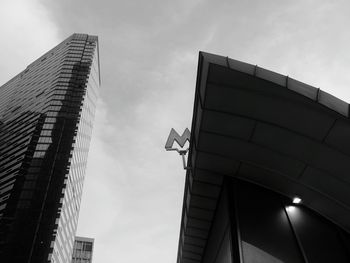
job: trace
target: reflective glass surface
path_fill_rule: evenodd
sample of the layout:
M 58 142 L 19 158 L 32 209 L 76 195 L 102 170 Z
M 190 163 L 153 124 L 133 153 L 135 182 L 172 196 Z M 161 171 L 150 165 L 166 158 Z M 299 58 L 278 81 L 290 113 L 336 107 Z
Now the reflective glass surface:
M 241 244 L 243 255 L 243 261 L 246 263 L 273 263 L 288 262 L 292 263 L 303 262 L 302 256 L 299 250 L 296 239 L 291 228 L 279 195 L 248 183 L 240 182 L 237 188 L 238 210 L 239 225 L 241 236 Z
M 346 247 L 346 242 L 349 242 L 348 236 L 335 226 L 326 220 L 301 206 L 290 205 L 287 210 L 289 217 L 298 236 L 309 262 L 319 262 L 319 263 L 334 262 L 341 263 L 350 262 L 350 251 L 348 247 Z
M 0 88 L 0 257 L 26 263 L 29 259 L 33 262 L 67 262 L 71 257 L 78 216 L 88 150 L 99 84 L 99 74 L 97 44 L 97 37 L 79 34 L 74 34 L 66 40 L 31 64 L 21 73 Z

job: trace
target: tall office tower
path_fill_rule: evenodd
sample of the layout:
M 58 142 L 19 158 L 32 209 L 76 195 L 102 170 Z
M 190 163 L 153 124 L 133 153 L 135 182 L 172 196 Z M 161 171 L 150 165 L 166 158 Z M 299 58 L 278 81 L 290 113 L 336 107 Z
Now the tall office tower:
M 5 84 L 0 89 L 0 262 L 26 262 L 30 263 L 53 262 L 57 263 L 70 262 L 71 258 L 77 223 L 92 125 L 98 89 L 100 84 L 98 46 L 98 37 L 81 34 L 73 35 L 29 65 L 25 70 Z
M 72 259 L 71 263 L 91 263 L 93 254 L 94 239 L 85 237 L 82 237 L 76 236 L 73 250 Z

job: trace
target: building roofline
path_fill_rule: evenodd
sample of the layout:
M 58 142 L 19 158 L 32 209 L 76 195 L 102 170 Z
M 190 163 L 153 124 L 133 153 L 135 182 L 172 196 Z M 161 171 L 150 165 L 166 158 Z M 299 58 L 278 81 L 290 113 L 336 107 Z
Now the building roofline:
M 78 241 L 90 242 L 94 243 L 95 238 L 94 240 L 94 238 L 86 237 L 79 236 L 75 236 L 75 240 Z
M 193 243 L 196 238 L 187 234 L 189 217 L 191 210 L 191 196 L 196 195 L 193 191 L 193 185 L 200 181 L 204 168 L 218 178 L 224 175 L 229 175 L 264 187 L 291 198 L 295 192 L 300 191 L 305 200 L 304 205 L 315 211 L 347 231 L 350 231 L 350 224 L 346 218 L 350 218 L 350 207 L 345 196 L 345 188 L 349 186 L 350 193 L 350 182 L 343 187 L 341 194 L 335 193 L 334 189 L 342 184 L 346 164 L 342 163 L 340 175 L 333 172 L 326 173 L 321 169 L 323 178 L 319 183 L 315 178 L 317 169 L 308 175 L 315 176 L 307 181 L 302 181 L 301 177 L 306 171 L 302 169 L 299 175 L 295 169 L 296 177 L 290 177 L 292 166 L 288 165 L 284 167 L 277 162 L 265 164 L 260 162 L 261 166 L 254 167 L 258 172 L 274 173 L 272 177 L 268 179 L 263 176 L 247 177 L 233 171 L 240 171 L 240 165 L 233 168 L 235 163 L 245 166 L 254 166 L 259 159 L 248 159 L 236 152 L 238 148 L 225 147 L 227 141 L 234 146 L 243 147 L 249 146 L 253 152 L 260 149 L 275 155 L 292 160 L 291 164 L 303 162 L 311 169 L 318 168 L 318 164 L 322 165 L 321 161 L 315 166 L 311 157 L 299 156 L 291 156 L 286 144 L 281 152 L 261 146 L 255 143 L 218 130 L 219 134 L 208 132 L 208 121 L 203 128 L 203 118 L 208 118 L 208 114 L 212 114 L 210 128 L 214 128 L 218 124 L 223 124 L 214 117 L 221 116 L 241 120 L 252 123 L 261 123 L 261 127 L 277 132 L 281 131 L 293 138 L 304 140 L 321 149 L 319 155 L 326 157 L 330 148 L 330 156 L 335 157 L 338 153 L 345 158 L 350 158 L 350 149 L 346 148 L 350 143 L 350 138 L 342 138 L 348 140 L 345 146 L 337 140 L 337 131 L 344 137 L 350 131 L 349 110 L 349 104 L 319 89 L 278 73 L 250 64 L 224 57 L 204 52 L 199 52 L 197 76 L 191 133 L 191 141 L 187 164 L 192 168 L 187 170 L 180 232 L 177 263 L 182 263 L 188 252 L 182 248 L 188 243 L 188 235 Z M 244 94 L 242 105 L 246 102 L 251 104 L 255 102 L 260 103 L 259 107 L 252 111 L 260 110 L 265 111 L 264 105 L 271 110 L 266 112 L 267 119 L 254 119 L 247 113 L 235 111 L 232 98 L 222 94 L 238 94 Z M 287 127 L 283 121 L 279 124 L 279 119 L 287 118 L 299 110 L 313 113 L 306 116 L 292 116 L 303 118 L 303 122 L 296 122 L 296 126 Z M 286 102 L 293 111 L 277 113 L 278 118 L 272 119 L 271 108 Z M 326 183 L 328 178 L 338 180 L 332 185 L 334 196 L 327 189 L 323 189 L 322 183 Z M 200 195 L 212 194 L 208 188 L 215 189 L 220 186 L 220 179 L 205 190 Z M 258 84 L 249 91 L 243 87 L 237 87 L 236 81 L 242 81 L 243 78 L 246 86 Z M 221 159 L 225 167 L 221 170 L 217 167 L 207 165 Z M 233 80 L 232 85 L 220 83 L 221 77 Z M 189 258 L 194 262 L 201 262 L 202 254 L 195 255 L 197 259 Z M 209 69 L 213 70 L 218 70 L 209 82 Z M 263 139 L 267 136 L 252 128 L 252 134 L 257 133 Z M 336 158 L 331 158 L 329 166 L 337 165 Z M 225 151 L 223 154 L 216 142 L 220 142 Z M 312 123 L 311 128 L 302 126 L 306 122 Z M 266 104 L 266 101 L 276 102 L 275 106 Z M 226 103 L 227 109 L 220 108 L 222 103 Z M 331 133 L 333 140 L 325 142 Z M 317 130 L 318 126 L 324 128 L 321 133 Z M 269 98 L 263 102 L 259 101 L 260 98 Z M 209 155 L 204 158 L 200 154 Z M 320 118 L 314 120 L 312 116 Z M 233 125 L 240 124 L 233 121 Z M 250 158 L 256 158 L 254 154 Z M 327 123 L 322 122 L 327 119 Z M 254 108 L 255 104 L 250 106 Z
M 320 89 L 294 79 L 286 75 L 283 75 L 273 71 L 251 64 L 247 63 L 227 57 L 212 54 L 206 52 L 200 51 L 199 56 L 203 58 L 206 62 L 215 64 L 229 68 L 240 72 L 245 73 L 264 80 L 274 83 L 278 85 L 286 88 L 317 102 L 326 107 L 337 112 L 346 117 L 350 118 L 349 111 L 349 104 L 342 100 Z

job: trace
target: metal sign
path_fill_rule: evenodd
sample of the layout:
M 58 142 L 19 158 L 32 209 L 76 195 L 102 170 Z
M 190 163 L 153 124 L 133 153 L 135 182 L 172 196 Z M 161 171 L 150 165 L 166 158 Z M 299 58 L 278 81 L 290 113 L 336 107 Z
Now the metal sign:
M 185 157 L 189 149 L 190 148 L 184 149 L 183 148 L 185 145 L 186 141 L 190 142 L 190 137 L 191 135 L 189 130 L 187 127 L 181 136 L 172 128 L 169 135 L 166 143 L 165 148 L 168 151 L 176 151 L 182 156 L 183 164 L 184 169 L 189 169 L 186 164 Z M 173 148 L 173 145 L 175 141 L 178 143 L 181 148 L 182 149 L 177 148 Z

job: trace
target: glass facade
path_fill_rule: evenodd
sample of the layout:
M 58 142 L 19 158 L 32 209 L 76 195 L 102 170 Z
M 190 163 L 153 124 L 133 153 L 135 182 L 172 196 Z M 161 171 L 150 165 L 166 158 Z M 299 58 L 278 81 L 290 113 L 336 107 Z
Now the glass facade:
M 72 257 L 72 263 L 91 263 L 92 261 L 94 243 L 94 239 L 83 237 L 76 237 L 75 239 Z
M 323 217 L 302 205 L 295 205 L 289 198 L 259 186 L 246 182 L 234 179 L 227 179 L 223 186 L 223 188 L 207 243 L 202 262 L 209 263 L 233 263 L 237 262 L 252 263 L 275 263 L 288 262 L 295 263 L 300 262 L 319 263 L 336 262 L 343 263 L 350 262 L 350 237 L 348 233 Z M 185 259 L 183 262 L 196 262 L 198 261 Z
M 70 262 L 77 223 L 92 125 L 100 81 L 99 72 L 98 37 L 81 34 L 74 34 L 31 64 L 22 72 L 0 88 L 0 256 L 3 262 Z

